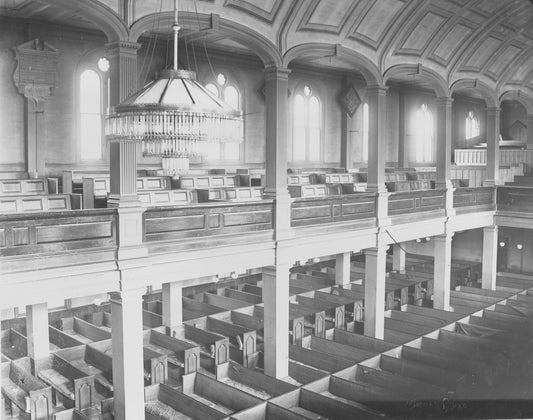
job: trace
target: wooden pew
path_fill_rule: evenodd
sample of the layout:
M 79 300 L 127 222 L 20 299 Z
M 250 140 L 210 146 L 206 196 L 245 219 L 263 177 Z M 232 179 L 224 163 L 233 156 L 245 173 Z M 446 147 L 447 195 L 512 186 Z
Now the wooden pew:
M 370 358 L 376 355 L 377 353 L 364 350 L 345 344 L 314 336 L 308 337 L 306 348 L 333 355 L 337 357 L 353 361 L 354 363 L 358 363 L 362 361 Z
M 291 336 L 291 343 L 301 345 L 303 338 L 306 334 L 305 328 L 306 324 L 305 317 L 312 317 L 312 331 L 321 331 L 321 327 L 323 324 L 323 314 L 316 315 L 315 313 L 303 310 L 298 310 L 298 308 L 294 308 L 294 305 L 289 304 L 289 328 Z M 253 307 L 249 308 L 245 311 L 238 311 L 244 313 L 248 312 L 258 319 L 264 322 L 264 306 L 260 305 L 256 305 Z
M 65 360 L 56 354 L 51 354 L 47 363 L 40 368 L 38 378 L 53 388 L 56 404 L 61 402 L 65 408 L 74 408 L 81 410 L 91 407 L 98 401 L 104 398 L 104 396 L 97 394 L 95 387 L 95 379 L 93 375 L 89 375 L 75 367 Z
M 208 316 L 195 322 L 196 326 L 219 334 L 228 337 L 230 341 L 230 357 L 243 365 L 243 366 L 252 368 L 257 364 L 258 356 L 256 341 L 256 331 L 254 330 L 227 322 L 214 317 Z
M 401 320 L 385 317 L 385 330 L 392 330 L 403 333 L 415 336 L 421 336 L 430 332 L 437 329 L 431 326 L 418 324 L 410 322 L 405 320 Z
M 61 349 L 78 346 L 85 343 L 64 332 L 56 328 L 49 324 L 49 336 L 50 346 L 51 350 L 56 350 Z
M 200 401 L 205 402 L 226 415 L 245 409 L 262 402 L 262 399 L 241 390 L 233 387 L 203 374 L 197 372 L 183 378 L 183 393 Z
M 224 310 L 216 306 L 207 303 L 185 297 L 182 298 L 183 308 L 183 314 L 184 320 L 188 320 L 214 314 L 219 313 Z
M 103 395 L 109 395 L 113 392 L 112 377 L 112 355 L 104 353 L 92 345 L 84 345 L 60 350 L 56 352 L 58 356 L 89 376 L 93 375 L 95 379 L 95 386 L 99 393 Z
M 383 340 L 365 336 L 360 334 L 357 334 L 339 329 L 334 329 L 332 336 L 328 338 L 338 343 L 347 345 L 370 353 L 383 353 L 397 346 L 395 344 L 389 343 Z
M 231 361 L 229 364 L 222 366 L 217 373 L 217 380 L 236 388 L 241 389 L 250 394 L 265 400 L 294 390 L 297 387 L 286 382 L 264 374 L 254 369 L 249 369 Z
M 25 336 L 19 332 L 11 328 L 10 329 L 1 331 L 1 352 L 7 359 L 12 360 L 18 359 L 24 357 L 28 356 L 27 349 L 27 340 Z
M 326 321 L 332 324 L 333 327 L 338 328 L 345 328 L 345 309 L 344 305 L 340 305 L 329 301 L 314 299 L 316 298 L 299 295 L 297 295 L 296 300 L 298 304 L 306 307 L 316 312 L 324 312 L 326 316 Z
M 74 210 L 81 209 L 81 196 L 74 194 L 53 194 L 49 195 L 31 195 L 9 196 L 0 196 L 0 213 L 26 213 L 33 212 L 56 211 Z
M 262 297 L 262 287 L 253 284 L 245 283 L 242 286 L 242 291 Z
M 173 365 L 181 370 L 178 373 L 179 377 L 189 374 L 196 371 L 200 368 L 200 351 L 199 347 L 194 345 L 187 341 L 181 340 L 167 335 L 162 331 L 154 329 L 144 331 L 143 336 L 143 344 L 145 348 L 151 348 L 159 353 L 167 355 L 169 366 L 169 376 Z
M 361 321 L 361 318 L 356 319 L 356 316 L 362 317 L 362 313 L 357 313 L 356 306 L 356 300 L 336 295 L 320 290 L 318 290 L 313 293 L 314 298 L 320 301 L 327 302 L 333 304 L 335 308 L 344 308 L 341 314 L 344 319 L 344 323 L 339 322 L 342 320 L 335 318 L 335 328 L 346 328 L 346 326 L 354 321 Z
M 185 416 L 194 420 L 221 420 L 227 417 L 225 414 L 198 401 L 164 384 L 159 384 L 145 387 L 145 420 L 171 420 Z
M 262 297 L 255 294 L 253 294 L 239 290 L 231 288 L 224 288 L 224 296 L 235 299 L 240 300 L 249 304 L 257 304 L 262 302 Z
M 425 327 L 432 329 L 436 329 L 445 325 L 449 324 L 449 322 L 435 318 L 431 317 L 427 317 L 417 314 L 405 311 L 400 311 L 392 310 L 390 316 L 391 319 L 396 321 L 419 325 Z
M 215 372 L 219 364 L 220 365 L 229 362 L 229 339 L 219 334 L 207 331 L 197 327 L 193 324 L 185 323 L 175 330 L 175 338 L 182 340 L 188 340 L 200 345 L 202 349 L 200 355 L 207 359 L 208 368 Z
M 230 417 L 230 420 L 281 420 L 279 419 L 288 420 L 309 420 L 309 417 L 297 414 L 291 411 L 290 410 L 268 402 L 264 402 L 264 403 L 254 406 L 248 409 L 235 414 Z
M 64 332 L 70 335 L 75 339 L 82 342 L 87 343 L 111 339 L 111 333 L 100 328 L 84 320 L 77 317 L 72 317 L 70 318 L 62 318 L 59 324 L 59 329 Z
M 339 286 L 335 286 L 330 289 L 331 294 L 335 296 L 339 296 L 348 299 L 353 300 L 354 304 L 353 311 L 353 322 L 362 322 L 364 319 L 364 292 L 349 289 Z
M 284 380 L 290 379 L 291 383 L 293 383 L 298 386 L 312 382 L 321 378 L 327 375 L 327 373 L 321 370 L 310 367 L 299 363 L 293 362 L 289 360 L 289 377 Z
M 53 178 L 31 178 L 29 179 L 0 179 L 0 196 L 16 196 L 39 195 L 58 194 L 57 185 L 57 179 Z
M 464 317 L 463 315 L 447 311 L 432 308 L 428 308 L 412 305 L 407 305 L 405 308 L 406 312 L 420 315 L 424 317 L 429 317 L 444 321 L 448 323 L 451 323 L 459 319 Z
M 33 376 L 29 373 L 31 369 L 31 360 L 27 357 L 12 361 L 5 362 L 0 365 L 1 373 L 1 387 L 3 396 L 8 400 L 11 405 L 11 412 L 18 416 L 19 412 L 25 418 L 51 420 L 53 407 L 51 387 Z
M 317 351 L 299 346 L 290 344 L 289 347 L 289 358 L 297 362 L 302 363 L 317 369 L 327 372 L 335 372 L 354 364 L 353 360 L 338 357 L 325 352 Z
M 290 410 L 294 413 L 301 415 L 309 419 L 331 418 L 336 419 L 355 419 L 359 418 L 370 419 L 384 418 L 379 413 L 356 403 L 351 403 L 344 402 L 316 393 L 304 388 L 302 388 L 271 400 L 271 403 Z
M 240 300 L 217 295 L 217 294 L 206 292 L 202 294 L 205 303 L 214 306 L 221 308 L 223 310 L 231 310 L 240 308 L 249 305 L 248 303 Z

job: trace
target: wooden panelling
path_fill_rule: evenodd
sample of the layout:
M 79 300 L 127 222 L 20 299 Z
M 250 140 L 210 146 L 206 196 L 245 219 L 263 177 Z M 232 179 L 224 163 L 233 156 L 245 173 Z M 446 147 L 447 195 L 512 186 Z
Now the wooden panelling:
M 492 206 L 494 203 L 495 189 L 491 187 L 480 187 L 478 188 L 463 188 L 457 189 L 454 193 L 453 204 L 454 208 L 474 206 Z M 477 208 L 476 211 L 480 211 Z
M 371 218 L 375 217 L 375 196 L 372 194 L 352 194 L 344 196 L 335 196 L 320 198 L 297 199 L 292 203 L 291 216 L 291 226 L 299 226 L 337 222 Z
M 258 203 L 245 203 L 193 205 L 187 208 L 160 208 L 148 209 L 144 214 L 144 237 L 147 242 L 185 238 L 209 236 L 236 233 L 242 233 L 272 229 L 272 202 L 264 202 Z
M 47 252 L 59 252 L 76 249 L 97 248 L 116 246 L 116 214 L 114 210 L 106 209 L 104 210 L 87 212 L 83 211 L 71 211 L 54 213 L 32 214 L 31 216 L 24 214 L 5 215 L 0 217 L 0 256 L 20 255 Z
M 498 210 L 506 210 L 511 211 L 526 212 L 530 213 L 533 212 L 533 188 L 527 187 L 498 187 L 497 196 L 497 202 Z
M 445 192 L 440 190 L 425 190 L 423 191 L 414 191 L 410 192 L 394 193 L 389 197 L 388 214 L 393 215 L 439 210 L 444 209 L 445 201 Z

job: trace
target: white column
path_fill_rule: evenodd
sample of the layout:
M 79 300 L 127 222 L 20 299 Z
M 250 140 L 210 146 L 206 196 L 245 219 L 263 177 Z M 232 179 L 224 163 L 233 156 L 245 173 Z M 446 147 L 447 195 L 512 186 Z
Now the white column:
M 445 234 L 434 237 L 434 293 L 433 304 L 434 308 L 444 310 L 450 310 L 450 304 L 451 258 L 452 234 Z
M 453 195 L 454 189 L 451 182 L 451 164 L 452 142 L 452 106 L 453 98 L 447 97 L 437 98 L 437 143 L 436 166 L 436 188 L 442 189 L 446 189 L 445 207 L 447 216 L 451 216 L 455 215 L 455 211 L 453 207 Z
M 387 88 L 382 86 L 368 86 L 366 90 L 366 98 L 369 108 L 369 133 L 367 190 L 373 192 L 386 192 L 385 181 L 386 149 L 386 96 Z
M 483 228 L 483 244 L 482 267 L 482 289 L 496 290 L 497 255 L 498 249 L 498 226 L 491 226 Z
M 278 378 L 288 377 L 289 346 L 289 265 L 278 265 L 263 268 L 263 289 L 264 311 L 264 372 L 268 375 Z
M 386 260 L 386 246 L 382 246 L 365 250 L 365 274 L 364 285 L 365 291 L 364 314 L 364 335 L 380 339 L 384 339 L 384 321 L 385 299 Z
M 48 307 L 47 303 L 40 303 L 26 306 L 26 324 L 28 355 L 32 361 L 35 375 L 39 372 L 41 363 L 47 361 L 49 354 L 49 334 L 48 311 Z
M 109 293 L 110 297 L 112 320 L 112 338 L 113 344 L 112 349 L 113 367 L 112 365 L 114 394 L 114 419 L 119 420 L 128 420 L 138 418 L 140 413 L 144 413 L 144 389 L 143 344 L 142 299 L 143 289 Z
M 270 67 L 265 70 L 266 112 L 266 168 L 264 197 L 274 199 L 274 217 L 275 239 L 281 239 L 290 237 L 291 209 L 291 199 L 287 187 L 287 165 L 288 121 L 289 106 L 288 101 L 288 78 L 290 73 L 290 69 Z
M 398 272 L 405 273 L 406 269 L 406 253 L 404 249 L 400 246 L 394 243 L 393 248 L 393 270 Z
M 351 255 L 351 251 L 346 253 L 336 254 L 335 277 L 335 284 L 340 285 L 345 285 L 350 283 L 350 273 Z
M 169 283 L 163 283 L 162 288 L 162 312 L 163 324 L 167 327 L 167 331 L 171 336 L 174 329 L 182 324 L 183 319 L 182 312 L 182 288 L 180 282 L 173 282 Z
M 487 157 L 486 178 L 482 185 L 486 186 L 493 186 L 498 184 L 499 178 L 499 162 L 500 158 L 499 149 L 500 119 L 500 108 L 491 107 L 486 109 L 487 123 L 486 135 L 487 141 Z

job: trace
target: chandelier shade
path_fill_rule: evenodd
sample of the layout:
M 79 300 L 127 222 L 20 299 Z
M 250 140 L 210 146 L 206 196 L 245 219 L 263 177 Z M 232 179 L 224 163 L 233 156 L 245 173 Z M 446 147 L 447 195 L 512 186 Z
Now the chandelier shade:
M 208 142 L 242 142 L 241 116 L 240 112 L 227 105 L 206 88 L 196 81 L 195 73 L 191 71 L 170 69 L 161 71 L 154 80 L 112 109 L 106 119 L 106 138 L 108 142 L 123 141 L 142 142 L 142 151 L 145 156 L 178 157 L 202 157 L 206 155 Z

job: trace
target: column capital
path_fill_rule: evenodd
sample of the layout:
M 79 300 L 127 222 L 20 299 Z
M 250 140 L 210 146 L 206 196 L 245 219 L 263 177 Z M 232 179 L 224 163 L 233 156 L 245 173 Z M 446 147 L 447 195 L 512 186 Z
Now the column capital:
M 292 71 L 291 69 L 272 66 L 270 67 L 266 67 L 264 70 L 265 80 L 269 81 L 270 80 L 287 80 L 289 76 Z
M 123 40 L 113 42 L 105 44 L 105 49 L 108 56 L 127 55 L 136 55 L 138 50 L 140 49 L 141 45 L 140 43 Z
M 440 234 L 442 235 L 437 235 L 431 238 L 434 240 L 434 242 L 438 242 L 443 243 L 441 242 L 451 241 L 455 233 L 453 232 L 449 232 L 451 233 Z
M 368 85 L 366 88 L 366 95 L 385 96 L 389 87 L 382 85 L 375 84 L 373 85 Z
M 483 228 L 484 232 L 489 233 L 497 233 L 499 229 L 500 228 L 496 225 L 492 225 L 494 226 L 487 226 Z
M 487 116 L 499 116 L 500 112 L 501 112 L 501 108 L 499 107 L 488 107 L 484 108 L 486 109 Z
M 454 100 L 454 98 L 450 97 L 438 97 L 436 100 L 437 106 L 442 106 L 451 107 Z
M 131 289 L 127 290 L 109 292 L 110 302 L 120 304 L 122 304 L 124 300 L 130 301 L 136 299 L 140 301 L 142 297 L 146 290 L 147 289 Z

